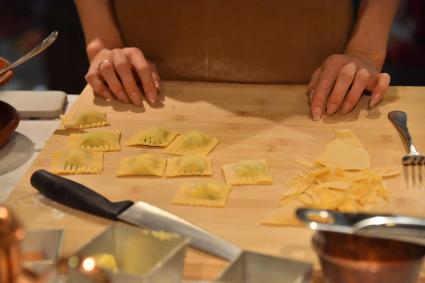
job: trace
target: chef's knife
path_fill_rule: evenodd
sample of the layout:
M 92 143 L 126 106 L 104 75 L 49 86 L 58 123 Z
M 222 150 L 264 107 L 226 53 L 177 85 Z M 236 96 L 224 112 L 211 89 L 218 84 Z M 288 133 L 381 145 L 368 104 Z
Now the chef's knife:
M 78 183 L 43 170 L 36 170 L 31 177 L 31 183 L 40 193 L 48 198 L 75 209 L 113 220 L 119 220 L 150 229 L 174 232 L 190 239 L 191 241 L 190 245 L 213 255 L 232 261 L 241 253 L 241 249 L 233 244 L 222 239 L 176 216 L 161 209 L 141 201 L 135 203 L 131 201 L 112 202 L 96 192 Z
M 379 238 L 391 239 L 406 242 L 413 243 L 421 245 L 425 245 L 425 218 L 406 216 L 378 214 L 358 213 L 345 213 L 333 210 L 325 210 L 309 208 L 298 208 L 296 212 L 297 218 L 312 229 L 316 230 L 358 235 Z

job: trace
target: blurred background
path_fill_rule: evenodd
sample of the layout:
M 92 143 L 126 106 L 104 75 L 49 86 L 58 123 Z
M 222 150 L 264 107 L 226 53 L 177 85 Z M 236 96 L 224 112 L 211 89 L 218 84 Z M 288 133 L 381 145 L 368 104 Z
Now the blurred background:
M 54 30 L 58 30 L 60 34 L 57 42 L 42 55 L 17 68 L 15 78 L 2 89 L 37 90 L 61 90 L 67 93 L 79 94 L 86 84 L 84 77 L 88 67 L 82 30 L 73 0 L 0 0 L 0 56 L 12 61 L 21 56 Z M 425 86 L 425 0 L 402 0 L 391 31 L 387 57 L 384 67 L 384 71 L 390 73 L 392 78 L 391 85 Z M 354 0 L 353 5 L 358 6 L 358 0 Z

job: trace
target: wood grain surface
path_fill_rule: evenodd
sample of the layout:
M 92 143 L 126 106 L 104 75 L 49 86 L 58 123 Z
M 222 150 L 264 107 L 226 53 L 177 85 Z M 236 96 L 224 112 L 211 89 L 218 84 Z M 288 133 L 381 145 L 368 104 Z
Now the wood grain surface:
M 391 87 L 383 103 L 371 111 L 367 107 L 368 97 L 363 97 L 361 103 L 352 113 L 343 116 L 338 114 L 315 123 L 309 119 L 304 85 L 249 85 L 188 82 L 164 82 L 162 92 L 165 96 L 164 105 L 155 109 L 147 106 L 139 108 L 116 101 L 108 102 L 95 98 L 88 86 L 70 111 L 93 109 L 106 112 L 112 126 L 90 130 L 118 129 L 122 131 L 122 151 L 105 153 L 105 167 L 103 173 L 98 175 L 73 175 L 68 177 L 97 191 L 113 201 L 126 200 L 142 200 L 180 216 L 246 249 L 318 263 L 310 246 L 312 232 L 305 228 L 287 227 L 266 227 L 259 224 L 264 215 L 279 205 L 279 200 L 285 189 L 285 183 L 301 168 L 292 161 L 296 158 L 315 159 L 334 136 L 334 129 L 351 129 L 363 143 L 370 155 L 373 167 L 389 167 L 399 169 L 402 175 L 385 181 L 392 195 L 388 209 L 395 213 L 425 216 L 425 202 L 424 169 L 420 167 L 402 168 L 401 158 L 405 151 L 402 141 L 394 127 L 387 119 L 387 112 L 397 109 L 407 111 L 410 130 L 419 150 L 425 150 L 425 88 L 407 87 Z M 222 140 L 210 155 L 213 161 L 213 177 L 189 177 L 169 178 L 139 177 L 119 178 L 115 177 L 121 158 L 137 153 L 148 152 L 167 157 L 161 150 L 144 147 L 127 147 L 124 142 L 138 129 L 153 125 L 162 126 L 182 133 L 197 129 Z M 49 169 L 51 151 L 65 149 L 69 131 L 60 127 L 52 135 L 34 163 L 7 200 L 6 205 L 12 208 L 27 228 L 61 228 L 65 230 L 64 254 L 71 254 L 106 227 L 110 221 L 89 215 L 52 202 L 36 193 L 29 183 L 29 178 L 34 171 L 41 168 Z M 239 186 L 233 188 L 225 209 L 181 206 L 171 205 L 171 200 L 181 183 L 210 178 L 224 180 L 220 165 L 244 159 L 257 159 L 266 158 L 274 180 L 273 185 Z M 186 259 L 185 278 L 213 278 L 227 263 L 196 251 L 190 251 Z

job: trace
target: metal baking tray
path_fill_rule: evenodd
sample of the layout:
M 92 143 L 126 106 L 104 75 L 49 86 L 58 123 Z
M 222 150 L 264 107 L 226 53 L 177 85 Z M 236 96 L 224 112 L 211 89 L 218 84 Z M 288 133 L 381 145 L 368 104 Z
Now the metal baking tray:
M 216 283 L 297 283 L 307 283 L 311 282 L 312 276 L 312 268 L 311 264 L 306 263 L 293 260 L 263 254 L 249 251 L 243 251 L 223 272 L 215 282 Z
M 78 258 L 82 259 L 100 254 L 109 254 L 114 256 L 118 268 L 118 272 L 114 272 L 105 268 L 104 270 L 111 282 L 122 282 L 131 283 L 135 282 L 164 283 L 174 283 L 181 282 L 185 253 L 189 240 L 176 234 L 161 231 L 145 230 L 122 223 L 116 222 L 111 225 L 103 232 L 81 248 L 76 254 Z M 69 282 L 90 282 L 89 278 L 78 272 L 72 272 L 69 276 Z

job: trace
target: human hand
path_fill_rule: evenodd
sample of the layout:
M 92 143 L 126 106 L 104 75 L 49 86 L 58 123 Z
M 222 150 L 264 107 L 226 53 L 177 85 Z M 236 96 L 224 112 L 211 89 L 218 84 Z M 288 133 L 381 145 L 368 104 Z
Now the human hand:
M 12 70 L 11 70 L 0 76 L 0 86 L 4 85 L 5 84 L 12 78 L 14 74 Z M 0 69 L 1 69 L 9 65 L 9 62 L 5 59 L 1 57 L 0 58 Z
M 90 65 L 88 72 L 85 77 L 87 82 L 91 85 L 95 94 L 106 99 L 112 99 L 116 98 L 125 103 L 132 103 L 138 106 L 142 106 L 142 96 L 146 98 L 149 104 L 154 105 L 158 103 L 159 99 L 159 94 L 160 78 L 154 64 L 146 60 L 140 49 L 136 48 L 123 48 L 119 49 L 104 49 L 97 53 Z M 143 90 L 138 86 L 137 82 L 141 82 Z
M 307 94 L 309 97 L 311 117 L 315 121 L 320 120 L 324 114 L 331 115 L 335 113 L 339 108 L 341 114 L 345 114 L 351 111 L 355 107 L 361 96 L 364 90 L 372 92 L 369 102 L 369 107 L 374 107 L 383 97 L 389 86 L 390 80 L 389 74 L 380 72 L 365 55 L 338 54 L 329 56 L 324 62 L 313 74 L 307 89 Z

